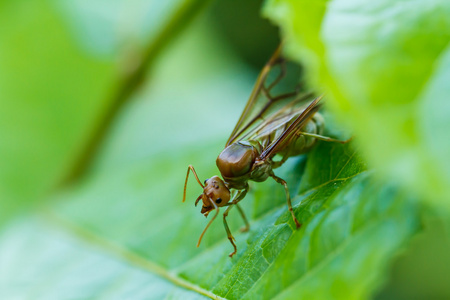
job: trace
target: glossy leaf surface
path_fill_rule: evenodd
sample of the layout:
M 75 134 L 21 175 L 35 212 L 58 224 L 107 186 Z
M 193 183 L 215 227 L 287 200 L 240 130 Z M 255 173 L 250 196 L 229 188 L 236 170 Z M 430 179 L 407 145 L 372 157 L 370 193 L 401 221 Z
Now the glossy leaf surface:
M 450 70 L 450 2 L 443 0 L 424 2 L 410 0 L 388 1 L 371 1 L 323 0 L 315 1 L 271 0 L 266 3 L 264 13 L 281 27 L 289 56 L 306 65 L 313 85 L 327 88 L 330 94 L 330 104 L 347 124 L 354 129 L 363 153 L 370 165 L 380 170 L 380 175 L 385 176 L 433 203 L 450 207 L 449 197 L 450 193 L 450 141 L 448 134 L 450 127 L 450 106 L 448 102 Z
M 393 185 L 375 180 L 377 173 L 368 170 L 358 154 L 361 146 L 352 143 L 344 145 L 320 142 L 307 156 L 293 158 L 275 173 L 288 182 L 294 201 L 295 213 L 304 226 L 296 230 L 287 208 L 283 187 L 274 182 L 252 183 L 250 193 L 242 203 L 251 223 L 250 232 L 238 233 L 242 223 L 237 211 L 231 210 L 229 224 L 237 241 L 238 253 L 232 260 L 227 256 L 232 249 L 220 219 L 215 222 L 206 235 L 199 249 L 194 246 L 207 221 L 192 204 L 201 191 L 194 181 L 188 185 L 188 203 L 181 204 L 182 191 L 187 165 L 193 164 L 202 180 L 217 173 L 214 163 L 245 104 L 256 76 L 234 58 L 203 20 L 163 55 L 152 71 L 151 80 L 145 82 L 130 104 L 126 105 L 114 121 L 93 165 L 80 181 L 52 197 L 53 201 L 39 214 L 28 214 L 0 232 L 0 298 L 64 299 L 68 298 L 123 299 L 202 299 L 206 298 L 249 299 L 331 298 L 352 299 L 370 298 L 386 279 L 386 272 L 392 260 L 419 229 L 419 207 L 416 200 L 405 195 Z M 326 114 L 327 134 L 346 139 Z M 44 173 L 38 172 L 32 178 L 39 178 L 39 189 L 50 184 Z M 114 42 L 103 41 L 105 47 L 95 48 L 108 53 Z M 49 165 L 48 173 L 55 171 L 58 160 Z M 69 10 L 73 18 L 77 19 L 78 10 Z M 80 47 L 93 46 L 83 40 Z M 96 25 L 89 30 L 100 30 Z
M 117 168 L 113 174 L 101 172 L 76 189 L 62 197 L 67 203 L 50 212 L 49 223 L 37 226 L 29 221 L 4 235 L 1 242 L 21 249 L 34 246 L 29 270 L 16 273 L 15 280 L 26 280 L 31 272 L 57 265 L 69 256 L 79 263 L 60 266 L 57 279 L 50 273 L 37 281 L 36 285 L 45 287 L 38 291 L 42 297 L 55 294 L 62 285 L 69 294 L 88 288 L 90 295 L 103 295 L 112 289 L 120 295 L 126 291 L 132 296 L 143 295 L 195 295 L 219 296 L 227 299 L 254 298 L 271 299 L 275 298 L 324 297 L 361 299 L 367 297 L 379 286 L 388 263 L 409 238 L 419 228 L 416 203 L 403 196 L 390 186 L 372 183 L 370 174 L 350 146 L 322 143 L 305 159 L 295 159 L 278 173 L 288 179 L 295 194 L 295 212 L 303 226 L 297 231 L 287 210 L 281 186 L 271 182 L 251 186 L 254 193 L 244 200 L 243 206 L 251 220 L 251 230 L 247 233 L 237 233 L 242 223 L 236 212 L 231 212 L 231 227 L 237 239 L 238 253 L 232 260 L 226 255 L 232 250 L 221 223 L 216 221 L 199 249 L 194 246 L 205 221 L 191 202 L 184 205 L 180 204 L 183 162 L 187 159 L 213 158 L 211 154 L 202 155 L 189 153 L 177 159 L 163 156 L 128 168 Z M 21 252 L 14 248 L 5 247 L 0 254 L 9 260 L 6 271 L 21 268 Z M 97 281 L 81 279 L 92 272 L 96 273 Z M 180 179 L 177 185 L 160 174 Z M 203 172 L 209 169 L 205 164 L 197 166 Z M 93 266 L 108 273 L 90 271 Z M 72 284 L 63 283 L 70 278 L 76 281 Z M 10 279 L 3 277 L 2 282 L 11 284 Z M 190 198 L 194 199 L 195 193 L 190 191 Z M 52 287 L 45 284 L 52 280 Z

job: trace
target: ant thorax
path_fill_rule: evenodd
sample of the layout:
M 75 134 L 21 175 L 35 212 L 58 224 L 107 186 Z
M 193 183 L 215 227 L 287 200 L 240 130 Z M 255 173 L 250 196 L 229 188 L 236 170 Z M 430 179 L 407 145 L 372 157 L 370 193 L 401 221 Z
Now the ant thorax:
M 252 170 L 253 165 L 255 161 L 259 155 L 261 146 L 258 142 L 242 141 L 231 144 L 225 148 L 219 155 L 216 161 L 217 166 L 219 169 L 224 179 L 227 181 L 226 178 L 233 178 L 245 176 L 247 174 Z

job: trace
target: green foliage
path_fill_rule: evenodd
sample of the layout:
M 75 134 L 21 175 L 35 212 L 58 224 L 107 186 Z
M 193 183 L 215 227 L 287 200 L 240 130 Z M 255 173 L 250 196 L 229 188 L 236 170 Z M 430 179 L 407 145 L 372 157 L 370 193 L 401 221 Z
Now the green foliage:
M 274 173 L 288 182 L 296 214 L 303 226 L 297 231 L 287 208 L 283 187 L 272 180 L 253 184 L 242 206 L 252 224 L 249 233 L 238 232 L 243 223 L 236 209 L 230 212 L 229 223 L 239 251 L 231 260 L 228 256 L 231 250 L 220 216 L 207 232 L 199 249 L 194 245 L 207 222 L 193 204 L 201 189 L 191 177 L 186 204 L 180 203 L 187 166 L 193 164 L 202 180 L 216 174 L 215 159 L 221 150 L 250 93 L 256 74 L 245 66 L 213 28 L 211 19 L 200 18 L 193 26 L 183 28 L 183 12 L 196 11 L 202 1 L 107 2 L 91 1 L 47 1 L 44 5 L 26 4 L 23 0 L 0 3 L 0 89 L 2 94 L 0 116 L 0 198 L 3 214 L 10 218 L 15 208 L 43 202 L 42 209 L 24 214 L 0 230 L 0 298 L 115 299 L 205 299 L 363 299 L 373 297 L 388 279 L 388 271 L 393 261 L 421 228 L 422 203 L 397 185 L 410 186 L 421 176 L 435 176 L 411 188 L 425 195 L 446 195 L 446 158 L 436 167 L 436 162 L 448 149 L 447 140 L 441 138 L 448 127 L 447 106 L 442 109 L 446 74 L 444 50 L 447 32 L 435 32 L 437 24 L 446 25 L 445 10 L 438 10 L 432 22 L 427 16 L 441 3 L 437 1 L 418 11 L 405 0 L 392 11 L 402 17 L 380 29 L 383 18 L 383 5 L 352 7 L 352 16 L 367 26 L 355 26 L 341 16 L 350 14 L 340 1 L 320 2 L 301 1 L 290 8 L 290 1 L 267 1 L 265 13 L 281 24 L 289 53 L 296 59 L 306 57 L 307 74 L 314 84 L 322 83 L 330 91 L 331 107 L 347 113 L 349 124 L 355 127 L 355 141 L 345 145 L 321 142 L 307 155 L 291 159 Z M 105 115 L 110 114 L 118 88 L 133 73 L 148 49 L 156 49 L 150 69 L 141 66 L 139 73 L 151 75 L 143 82 L 135 86 L 105 129 L 97 154 L 80 178 L 63 189 L 53 190 L 75 166 Z M 326 110 L 326 134 L 341 139 L 348 138 Z M 408 175 L 401 180 L 380 180 L 385 173 Z M 415 41 L 418 19 L 423 22 L 421 39 Z M 178 40 L 173 36 L 180 28 L 186 30 Z M 427 58 L 414 67 L 422 52 Z M 430 47 L 420 47 L 420 41 L 429 42 Z M 366 167 L 365 158 L 377 169 Z M 364 19 L 356 12 L 366 9 Z M 430 112 L 418 114 L 419 107 Z M 412 262 L 404 270 L 410 271 Z
M 291 299 L 299 296 L 323 298 L 360 299 L 366 297 L 379 285 L 388 262 L 409 237 L 418 229 L 416 204 L 390 186 L 372 183 L 368 172 L 350 145 L 321 143 L 307 159 L 303 177 L 299 186 L 299 175 L 290 178 L 291 188 L 300 190 L 294 199 L 295 212 L 303 226 L 296 231 L 282 195 L 254 218 L 259 202 L 250 195 L 245 201 L 244 208 L 251 217 L 251 231 L 241 235 L 237 229 L 243 224 L 235 211 L 231 213 L 231 227 L 237 239 L 238 253 L 232 260 L 226 255 L 232 250 L 221 223 L 217 221 L 207 234 L 203 245 L 199 249 L 195 248 L 196 240 L 206 222 L 192 205 L 195 193 L 189 192 L 189 203 L 180 205 L 181 179 L 175 183 L 167 178 L 180 178 L 184 172 L 186 159 L 198 160 L 205 156 L 202 152 L 189 153 L 177 158 L 161 155 L 142 164 L 97 174 L 77 189 L 58 199 L 62 204 L 50 214 L 57 214 L 57 220 L 49 225 L 62 225 L 78 234 L 84 243 L 76 242 L 64 235 L 61 242 L 62 246 L 55 250 L 53 234 L 63 235 L 48 228 L 49 224 L 38 226 L 44 238 L 33 239 L 34 230 L 22 228 L 3 237 L 3 243 L 14 245 L 16 236 L 25 236 L 24 249 L 30 243 L 35 243 L 32 259 L 46 260 L 45 267 L 53 260 L 63 261 L 65 256 L 71 256 L 83 266 L 74 275 L 70 264 L 58 272 L 62 281 L 92 273 L 91 268 L 106 268 L 109 273 L 104 283 L 90 284 L 90 293 L 101 295 L 108 292 L 104 285 L 118 285 L 117 296 L 124 291 L 135 293 L 142 288 L 139 282 L 149 281 L 153 283 L 141 292 L 145 295 L 179 293 L 180 283 L 189 282 L 187 288 L 206 295 L 217 295 L 228 299 L 253 298 L 271 299 L 277 296 L 281 299 Z M 282 187 L 274 182 L 260 185 L 253 185 L 253 189 L 265 194 L 265 202 L 271 201 L 270 190 L 282 191 Z M 62 285 L 50 272 L 41 279 L 43 285 L 51 279 L 56 286 Z M 282 171 L 289 172 L 303 164 L 304 160 L 295 160 Z M 69 294 L 77 294 L 77 280 L 65 289 Z M 55 291 L 45 288 L 41 293 L 44 298 Z M 162 287 L 156 284 L 162 278 L 170 282 Z M 19 251 L 3 249 L 8 253 L 15 253 L 19 257 L 23 254 Z M 92 242 L 97 246 L 95 252 L 87 242 Z M 122 259 L 129 264 L 120 267 Z M 13 263 L 11 268 L 19 267 Z
M 448 136 L 450 107 L 448 103 L 450 68 L 450 2 L 443 0 L 432 1 L 425 3 L 407 0 L 391 1 L 367 1 L 321 0 L 317 1 L 271 0 L 265 4 L 264 13 L 281 27 L 285 37 L 287 51 L 292 58 L 308 66 L 311 81 L 329 92 L 330 103 L 350 127 L 354 129 L 362 151 L 370 164 L 380 170 L 382 175 L 421 195 L 421 198 L 449 207 L 450 184 L 450 140 Z
M 15 211 L 32 201 L 41 200 L 48 191 L 57 183 L 84 146 L 88 135 L 105 106 L 106 95 L 112 79 L 112 63 L 88 55 L 79 49 L 76 44 L 69 36 L 69 32 L 51 4 L 22 1 L 5 1 L 0 6 L 0 108 L 0 190 L 1 220 L 5 221 Z

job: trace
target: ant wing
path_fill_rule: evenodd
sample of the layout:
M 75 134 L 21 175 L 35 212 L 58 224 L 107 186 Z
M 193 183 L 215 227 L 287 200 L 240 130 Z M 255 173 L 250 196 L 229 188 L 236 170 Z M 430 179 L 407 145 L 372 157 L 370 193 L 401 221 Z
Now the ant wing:
M 250 140 L 256 140 L 260 142 L 264 149 L 268 147 L 273 141 L 280 137 L 288 126 L 285 124 L 290 124 L 304 111 L 314 98 L 313 93 L 306 93 L 301 95 L 296 99 L 288 103 L 283 107 L 269 116 L 262 122 L 244 135 L 244 137 Z
M 297 115 L 295 119 L 287 129 L 280 134 L 276 140 L 269 144 L 262 152 L 259 158 L 261 160 L 265 160 L 272 157 L 281 149 L 283 149 L 286 144 L 290 142 L 295 133 L 303 127 L 314 115 L 318 111 L 320 107 L 320 103 L 319 103 L 323 96 L 320 96 L 315 99 L 305 108 Z M 286 125 L 286 122 L 282 123 Z
M 280 45 L 260 73 L 249 99 L 242 113 L 225 146 L 226 147 L 235 142 L 240 140 L 245 139 L 254 134 L 261 124 L 266 123 L 277 112 L 295 99 L 299 97 L 299 81 L 301 73 L 300 66 L 289 63 L 281 56 L 281 45 Z M 289 76 L 284 76 L 288 73 Z

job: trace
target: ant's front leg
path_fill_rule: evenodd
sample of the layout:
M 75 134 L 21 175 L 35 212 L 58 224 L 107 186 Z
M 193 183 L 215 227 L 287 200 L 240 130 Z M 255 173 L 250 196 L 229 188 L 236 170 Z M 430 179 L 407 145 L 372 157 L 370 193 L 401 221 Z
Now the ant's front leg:
M 234 248 L 234 251 L 228 255 L 231 257 L 236 254 L 237 250 L 237 248 L 234 242 L 234 238 L 232 235 L 227 223 L 226 217 L 227 217 L 229 212 L 233 206 L 234 205 L 236 205 L 242 216 L 246 225 L 247 231 L 249 227 L 249 226 L 248 222 L 242 210 L 238 205 L 238 201 L 239 202 L 244 198 L 247 193 L 249 187 L 247 185 L 244 190 L 240 191 L 239 192 L 236 196 L 236 198 L 230 203 L 228 208 L 226 210 L 223 215 L 223 220 L 225 229 L 227 233 L 227 236 L 230 242 Z
M 227 236 L 230 242 L 234 248 L 234 251 L 228 255 L 231 257 L 237 252 L 237 248 L 234 242 L 234 238 L 232 235 L 227 223 L 226 218 L 228 215 L 228 213 L 233 206 L 231 206 L 235 204 L 233 203 L 227 208 L 223 215 L 223 220 L 225 229 L 227 233 Z

